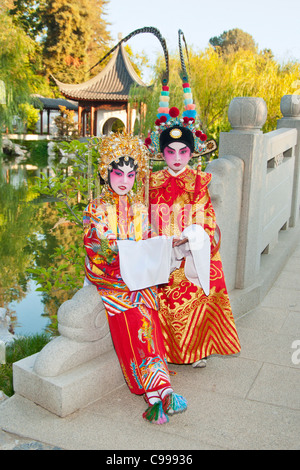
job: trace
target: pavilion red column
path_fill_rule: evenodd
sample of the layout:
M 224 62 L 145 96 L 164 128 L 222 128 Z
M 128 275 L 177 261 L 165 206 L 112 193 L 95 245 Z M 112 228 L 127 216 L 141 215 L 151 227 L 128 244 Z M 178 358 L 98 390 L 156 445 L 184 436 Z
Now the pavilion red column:
M 82 126 L 81 122 L 82 118 L 82 106 L 79 105 L 78 108 L 78 132 L 79 136 L 81 136 Z
M 86 133 L 86 113 L 84 109 L 83 116 L 83 129 L 82 136 L 85 137 Z
M 93 106 L 91 106 L 91 110 L 90 123 L 91 121 L 90 127 L 91 125 L 90 133 L 91 137 L 94 136 L 94 123 L 95 111 L 95 107 Z

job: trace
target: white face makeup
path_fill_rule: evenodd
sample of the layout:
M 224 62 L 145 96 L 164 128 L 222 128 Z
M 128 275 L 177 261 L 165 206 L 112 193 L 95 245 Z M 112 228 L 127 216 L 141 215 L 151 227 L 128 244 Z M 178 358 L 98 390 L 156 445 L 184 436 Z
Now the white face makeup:
M 131 190 L 133 186 L 135 181 L 136 171 L 129 165 L 125 165 L 121 166 L 118 166 L 117 169 L 113 169 L 110 173 L 110 185 L 115 193 L 121 196 L 125 195 Z
M 165 160 L 169 168 L 173 170 L 176 173 L 180 171 L 185 168 L 189 161 L 191 157 L 191 152 L 190 148 L 181 142 L 172 142 L 164 149 L 163 154 Z

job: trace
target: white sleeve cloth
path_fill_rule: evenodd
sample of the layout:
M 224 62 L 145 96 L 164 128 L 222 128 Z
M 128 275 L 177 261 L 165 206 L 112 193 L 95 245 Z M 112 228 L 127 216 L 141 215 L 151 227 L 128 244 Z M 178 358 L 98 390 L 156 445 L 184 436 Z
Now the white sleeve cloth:
M 160 236 L 138 241 L 128 240 L 117 240 L 119 252 L 120 272 L 125 283 L 131 291 L 139 290 L 160 284 L 168 283 L 171 267 L 172 242 L 173 237 Z
M 131 291 L 140 290 L 149 287 L 161 284 L 168 283 L 171 272 L 180 267 L 181 261 L 185 257 L 185 275 L 189 281 L 203 289 L 205 295 L 209 295 L 210 287 L 210 240 L 208 235 L 201 226 L 193 224 L 185 229 L 181 235 L 181 239 L 188 238 L 188 242 L 180 246 L 172 248 L 173 237 L 160 236 L 138 241 L 128 240 L 117 240 L 119 252 L 120 271 L 123 280 Z M 89 281 L 85 279 L 84 285 L 90 285 Z
M 171 271 L 175 269 L 179 268 L 182 259 L 185 258 L 185 275 L 190 282 L 202 288 L 205 294 L 209 296 L 210 286 L 210 240 L 208 235 L 200 225 L 193 224 L 185 229 L 182 233 L 180 239 L 188 238 L 188 242 L 172 249 Z

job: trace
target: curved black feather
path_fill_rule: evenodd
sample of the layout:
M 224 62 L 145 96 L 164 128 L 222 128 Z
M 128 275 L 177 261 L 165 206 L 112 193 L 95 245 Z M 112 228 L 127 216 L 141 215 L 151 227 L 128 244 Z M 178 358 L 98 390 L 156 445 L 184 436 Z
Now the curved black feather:
M 181 41 L 181 35 L 185 46 L 185 51 L 187 56 L 188 64 L 189 66 L 189 58 L 187 45 L 184 34 L 179 28 L 178 33 L 179 52 L 180 56 L 181 68 L 180 75 L 181 79 L 187 82 L 188 80 L 188 75 L 185 64 L 184 58 Z
M 124 38 L 122 39 L 106 54 L 93 66 L 89 70 L 89 72 L 102 62 L 116 50 L 121 43 L 126 42 L 134 36 L 143 33 L 150 33 L 156 36 L 160 42 L 162 46 L 165 58 L 166 70 L 162 78 L 163 84 L 166 85 L 169 79 L 169 58 L 167 46 L 166 41 L 163 37 L 158 29 L 150 26 L 151 27 L 144 27 L 137 29 L 133 31 Z

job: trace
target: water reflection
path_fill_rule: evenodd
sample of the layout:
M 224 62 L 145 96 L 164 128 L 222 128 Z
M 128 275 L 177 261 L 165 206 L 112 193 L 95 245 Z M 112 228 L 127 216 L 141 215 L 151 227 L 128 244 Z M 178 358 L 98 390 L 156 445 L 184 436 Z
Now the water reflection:
M 42 331 L 51 325 L 51 318 L 54 319 L 59 304 L 66 300 L 65 296 L 55 299 L 35 290 L 38 286 L 31 278 L 26 269 L 36 266 L 48 267 L 50 257 L 69 229 L 61 226 L 54 234 L 51 230 L 57 221 L 57 214 L 54 206 L 49 202 L 36 202 L 36 193 L 34 188 L 35 176 L 40 176 L 41 172 L 48 171 L 31 165 L 19 165 L 2 161 L 0 156 L 0 307 L 6 307 L 13 321 L 13 328 L 16 334 L 30 334 Z
M 14 301 L 10 302 L 9 307 L 10 311 L 13 312 L 11 317 L 12 319 L 13 330 L 16 335 L 26 335 L 39 333 L 42 331 L 47 330 L 47 328 L 51 323 L 49 316 L 46 315 L 45 310 L 45 304 L 43 300 L 43 296 L 41 292 L 37 292 L 36 289 L 39 285 L 34 281 L 30 280 L 27 285 L 26 294 L 24 298 L 20 301 Z

